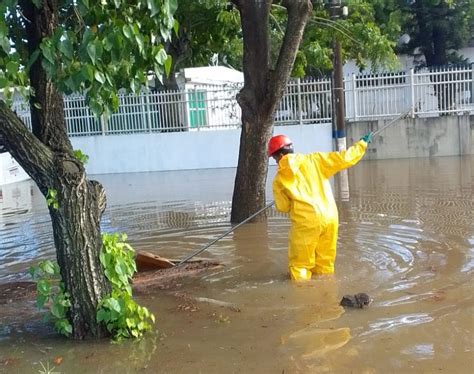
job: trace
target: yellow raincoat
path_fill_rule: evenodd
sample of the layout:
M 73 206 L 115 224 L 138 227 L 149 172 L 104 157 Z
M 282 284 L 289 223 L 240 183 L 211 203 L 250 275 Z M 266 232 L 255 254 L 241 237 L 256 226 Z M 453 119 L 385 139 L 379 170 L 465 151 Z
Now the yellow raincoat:
M 278 170 L 273 183 L 273 190 L 276 208 L 280 211 L 289 213 L 292 224 L 289 237 L 289 248 L 288 252 L 290 277 L 295 280 L 309 280 L 313 274 L 333 274 L 336 254 L 336 245 L 338 234 L 338 213 L 330 183 L 329 178 L 338 172 L 355 164 L 364 156 L 367 146 L 366 141 L 360 140 L 345 151 L 339 152 L 319 152 L 308 154 L 289 154 L 282 157 L 278 164 Z

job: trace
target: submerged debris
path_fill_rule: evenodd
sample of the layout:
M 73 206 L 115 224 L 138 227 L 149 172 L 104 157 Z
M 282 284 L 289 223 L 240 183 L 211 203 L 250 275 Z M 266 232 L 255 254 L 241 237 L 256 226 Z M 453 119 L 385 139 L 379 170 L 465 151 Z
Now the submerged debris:
M 344 307 L 361 308 L 361 309 L 370 304 L 373 300 L 370 296 L 365 293 L 358 293 L 354 295 L 344 295 L 340 303 L 340 305 Z

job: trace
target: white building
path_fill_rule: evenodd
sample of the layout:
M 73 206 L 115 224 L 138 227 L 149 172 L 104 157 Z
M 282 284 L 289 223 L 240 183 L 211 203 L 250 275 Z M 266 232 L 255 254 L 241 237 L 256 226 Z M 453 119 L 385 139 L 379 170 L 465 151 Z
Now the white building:
M 185 91 L 187 105 L 186 116 L 189 131 L 198 130 L 203 127 L 207 130 L 215 129 L 220 126 L 231 127 L 232 125 L 239 126 L 241 119 L 241 109 L 235 100 L 231 100 L 236 96 L 243 84 L 244 80 L 243 73 L 237 70 L 228 68 L 223 66 L 207 66 L 207 67 L 185 68 L 177 75 L 178 86 Z
M 23 181 L 29 179 L 29 177 L 12 156 L 7 152 L 3 152 L 5 153 L 0 153 L 0 186 L 18 182 Z

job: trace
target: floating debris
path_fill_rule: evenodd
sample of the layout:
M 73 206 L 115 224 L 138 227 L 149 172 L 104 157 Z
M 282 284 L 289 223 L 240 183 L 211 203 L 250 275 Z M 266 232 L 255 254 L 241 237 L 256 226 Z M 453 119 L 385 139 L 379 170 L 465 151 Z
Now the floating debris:
M 340 305 L 344 307 L 361 308 L 361 309 L 371 304 L 373 300 L 370 296 L 365 293 L 358 293 L 354 295 L 344 295 L 340 303 Z

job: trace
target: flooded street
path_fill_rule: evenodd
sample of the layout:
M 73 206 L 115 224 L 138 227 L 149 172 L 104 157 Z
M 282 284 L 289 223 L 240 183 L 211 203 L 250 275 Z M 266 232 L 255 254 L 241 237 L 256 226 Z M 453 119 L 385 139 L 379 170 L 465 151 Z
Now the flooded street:
M 181 279 L 168 289 L 151 291 L 138 297 L 139 302 L 149 308 L 157 318 L 155 330 L 140 341 L 112 344 L 108 341 L 72 342 L 57 336 L 42 321 L 42 315 L 28 302 L 0 305 L 0 373 L 37 373 L 54 366 L 56 373 L 250 373 L 472 373 L 474 366 L 474 281 L 474 160 L 473 156 L 371 161 L 364 161 L 349 170 L 350 200 L 338 201 L 340 224 L 335 276 L 300 284 L 289 282 L 287 274 L 287 245 L 289 222 L 287 217 L 271 209 L 267 223 L 246 224 L 213 245 L 199 256 L 223 263 L 222 267 Z M 103 232 L 127 232 L 131 244 L 137 251 L 146 250 L 169 258 L 180 259 L 199 249 L 230 228 L 229 219 L 235 169 L 109 175 L 96 176 L 107 189 L 108 207 L 103 218 Z M 27 268 L 41 259 L 54 258 L 52 230 L 44 199 L 30 181 L 2 187 L 0 198 L 0 283 L 28 279 Z M 343 295 L 367 292 L 374 301 L 367 309 L 344 309 L 338 305 Z M 270 168 L 267 199 L 272 200 L 271 180 L 276 170 Z

